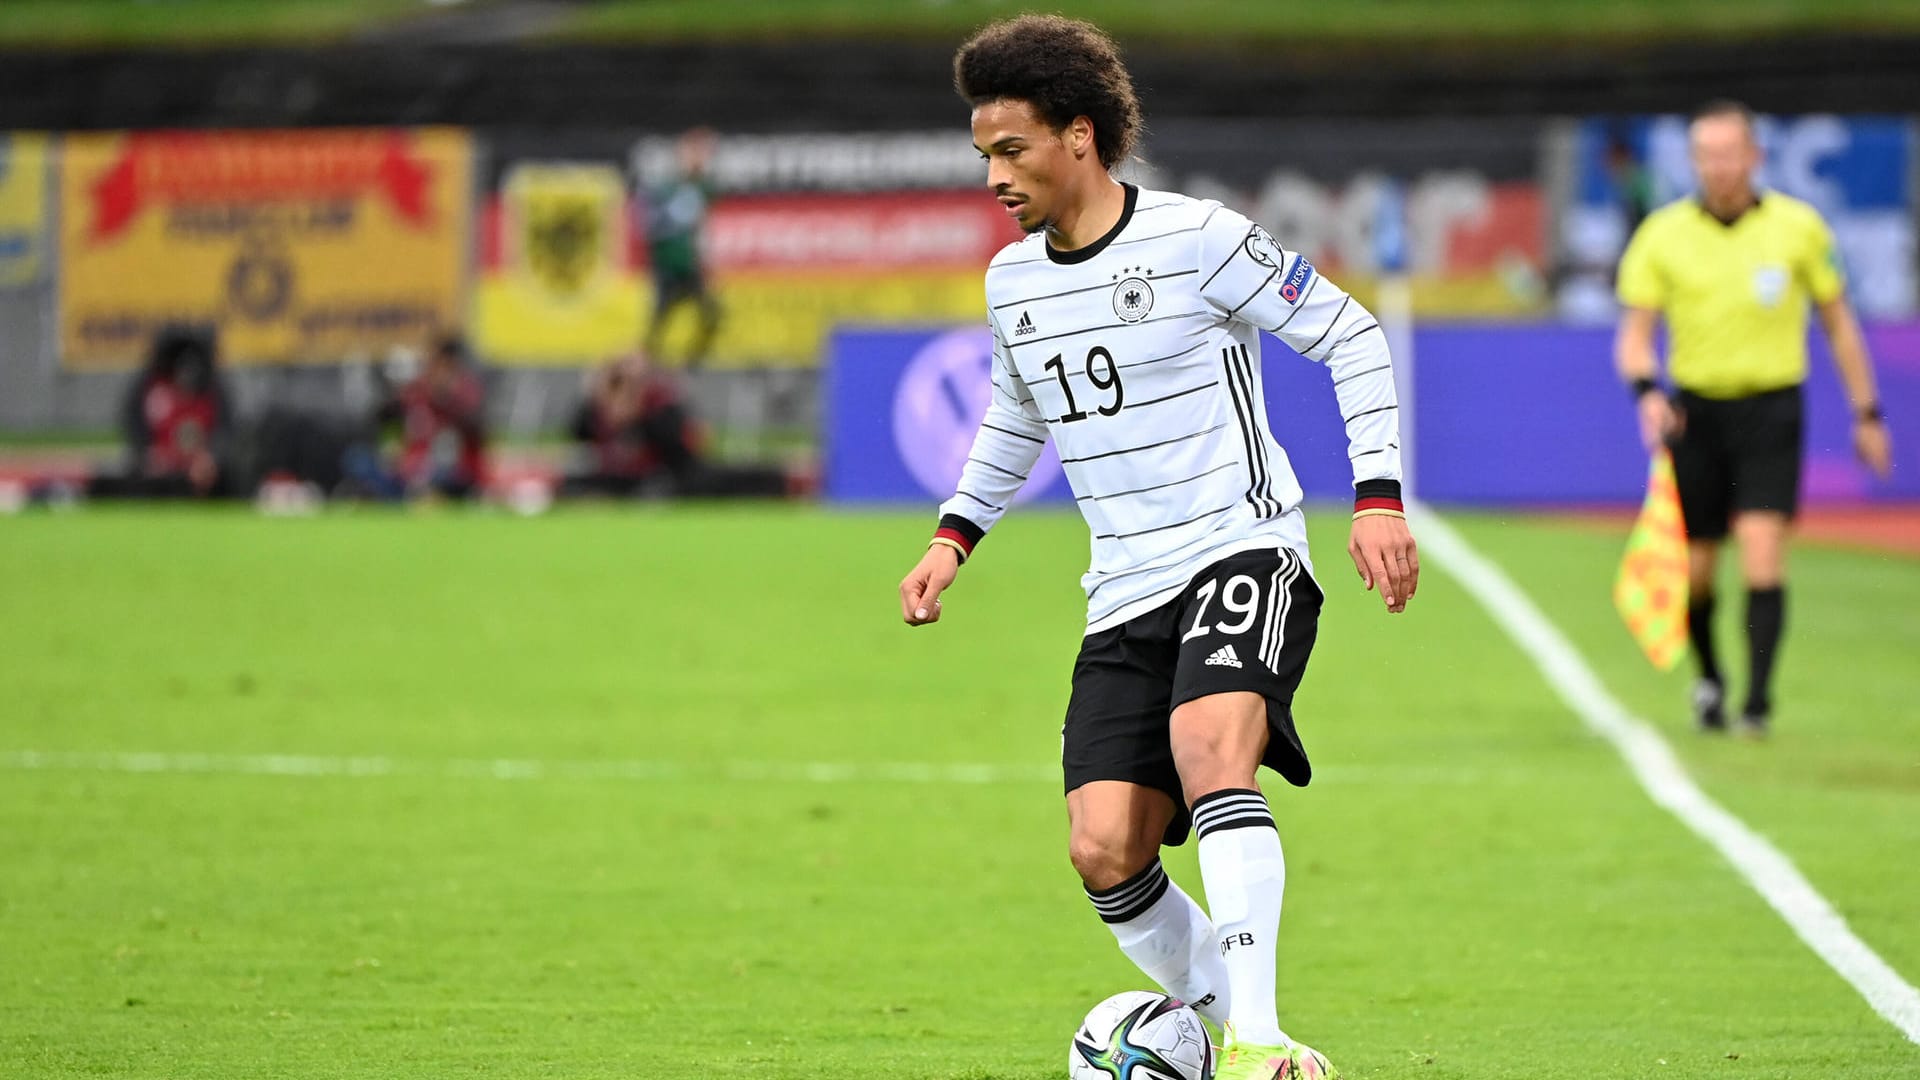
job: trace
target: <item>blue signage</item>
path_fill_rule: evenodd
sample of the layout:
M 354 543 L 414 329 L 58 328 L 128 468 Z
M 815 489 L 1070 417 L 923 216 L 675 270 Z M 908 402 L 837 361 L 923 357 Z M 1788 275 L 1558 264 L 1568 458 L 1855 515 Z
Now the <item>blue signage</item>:
M 1915 271 L 1916 230 L 1913 186 L 1916 164 L 1912 128 L 1904 116 L 1758 116 L 1755 130 L 1764 155 L 1759 184 L 1811 203 L 1832 227 L 1848 271 L 1850 296 L 1861 313 L 1870 318 L 1901 318 L 1920 313 L 1920 284 Z M 1634 228 L 1648 211 L 1694 192 L 1695 183 L 1688 151 L 1688 118 L 1681 116 L 1588 119 L 1578 125 L 1574 157 L 1573 197 L 1562 222 L 1562 242 L 1571 268 L 1596 270 L 1587 299 L 1563 294 L 1562 310 L 1570 315 L 1604 321 L 1607 276 Z
M 1420 497 L 1440 504 L 1573 506 L 1638 504 L 1646 474 L 1634 411 L 1611 366 L 1612 329 L 1543 325 L 1443 324 L 1417 329 L 1416 443 Z M 987 403 L 990 339 L 984 327 L 955 330 L 844 330 L 833 336 L 826 375 L 825 495 L 838 502 L 886 502 L 932 508 L 951 495 Z M 1336 503 L 1351 497 L 1351 476 L 1344 428 L 1328 372 L 1267 337 L 1263 349 L 1264 397 L 1270 421 L 1310 499 Z M 1884 482 L 1872 479 L 1852 457 L 1849 411 L 1823 341 L 1816 334 L 1809 377 L 1804 492 L 1809 503 L 1920 500 L 1920 439 L 1897 439 L 1894 477 Z M 1920 416 L 1920 322 L 1869 326 L 1866 340 L 1877 362 L 1884 409 L 1893 419 Z M 1065 505 L 1073 497 L 1049 444 L 1020 498 Z

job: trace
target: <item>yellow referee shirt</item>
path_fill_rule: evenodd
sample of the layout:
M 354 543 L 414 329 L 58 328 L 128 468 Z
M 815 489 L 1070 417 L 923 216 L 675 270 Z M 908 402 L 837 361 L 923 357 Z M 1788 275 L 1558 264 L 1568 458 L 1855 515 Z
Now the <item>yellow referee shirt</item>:
M 1617 292 L 1622 305 L 1662 311 L 1669 329 L 1669 372 L 1675 385 L 1703 396 L 1720 399 L 1742 397 L 1800 384 L 1806 378 L 1808 300 L 1825 303 L 1843 295 L 1845 283 L 1834 238 L 1819 214 L 1805 202 L 1768 191 L 1730 226 L 1717 220 L 1693 197 L 1674 202 L 1650 214 L 1635 232 L 1619 265 Z

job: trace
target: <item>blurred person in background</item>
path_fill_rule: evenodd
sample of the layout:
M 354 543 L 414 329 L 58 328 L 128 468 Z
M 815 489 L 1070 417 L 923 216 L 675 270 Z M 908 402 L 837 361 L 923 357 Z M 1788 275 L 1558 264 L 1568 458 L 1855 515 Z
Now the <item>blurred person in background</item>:
M 577 408 L 570 431 L 586 454 L 585 468 L 564 478 L 560 491 L 563 496 L 597 495 L 623 497 L 637 495 L 672 469 L 684 469 L 694 456 L 699 434 L 688 418 L 676 387 L 649 367 L 642 356 L 631 356 L 605 364 L 591 375 L 587 395 Z
M 95 476 L 88 486 L 89 494 L 96 497 L 159 498 L 205 498 L 231 494 L 229 454 L 233 419 L 229 396 L 217 371 L 217 335 L 211 327 L 172 326 L 159 331 L 150 346 L 146 363 L 127 389 L 121 412 L 122 429 L 126 443 L 126 468 L 121 474 Z
M 468 359 L 463 340 L 451 334 L 437 341 L 420 373 L 393 392 L 375 412 L 377 426 L 400 425 L 398 457 L 388 464 L 372 445 L 362 444 L 349 452 L 347 468 L 349 491 L 381 499 L 428 497 L 467 498 L 481 491 L 487 475 L 486 387 Z
M 561 496 L 774 496 L 804 493 L 808 486 L 802 478 L 770 464 L 719 464 L 708 459 L 706 430 L 693 416 L 675 379 L 649 364 L 644 355 L 633 355 L 609 363 L 592 374 L 587 396 L 577 409 L 570 431 L 587 453 L 587 467 L 562 481 Z
M 1858 457 L 1876 476 L 1889 474 L 1891 446 L 1862 333 L 1845 295 L 1845 279 L 1834 237 L 1816 210 L 1799 200 L 1754 185 L 1762 159 L 1750 110 L 1736 102 L 1719 101 L 1700 109 L 1689 128 L 1690 151 L 1698 182 L 1698 193 L 1652 212 L 1635 232 L 1620 262 L 1617 290 L 1623 309 L 1616 344 L 1617 369 L 1632 388 L 1646 449 L 1671 448 L 1690 551 L 1689 631 L 1700 674 L 1692 696 L 1696 723 L 1705 732 L 1726 731 L 1726 685 L 1712 636 L 1718 554 L 1730 531 L 1738 543 L 1745 586 L 1750 678 L 1740 720 L 1745 734 L 1765 735 L 1773 709 L 1770 684 L 1785 621 L 1786 558 L 1790 526 L 1797 511 L 1803 442 L 1803 383 L 1807 375 L 1806 328 L 1809 300 L 1818 311 L 1854 416 L 1853 443 Z M 1670 394 L 1662 389 L 1654 343 L 1656 322 L 1668 322 Z
M 1636 229 L 1653 208 L 1653 179 L 1650 171 L 1623 131 L 1609 132 L 1605 154 L 1605 169 L 1613 188 L 1613 194 L 1625 218 L 1628 231 Z
M 647 224 L 650 259 L 656 291 L 656 305 L 646 337 L 645 350 L 650 357 L 661 357 L 666 328 L 675 310 L 691 304 L 698 321 L 685 363 L 688 368 L 698 368 L 705 360 L 721 321 L 721 307 L 709 288 L 702 263 L 701 236 L 714 195 L 706 173 L 715 138 L 711 129 L 697 128 L 683 134 L 678 145 L 679 176 L 644 194 L 648 213 Z

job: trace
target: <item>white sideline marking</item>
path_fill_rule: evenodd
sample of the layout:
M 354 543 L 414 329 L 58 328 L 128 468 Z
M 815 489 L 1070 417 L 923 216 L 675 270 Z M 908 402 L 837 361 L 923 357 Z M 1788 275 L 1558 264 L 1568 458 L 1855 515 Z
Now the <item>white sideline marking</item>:
M 241 775 L 323 778 L 437 777 L 513 781 L 558 780 L 676 781 L 719 779 L 738 782 L 883 783 L 976 785 L 1060 783 L 1058 765 L 1022 764 L 894 762 L 870 763 L 739 760 L 704 762 L 658 760 L 554 761 L 534 759 L 406 759 L 377 756 L 337 756 L 294 754 L 222 754 L 195 752 L 82 752 L 17 750 L 0 752 L 0 771 L 68 771 L 143 774 Z M 1524 784 L 1541 782 L 1539 775 L 1521 769 L 1495 770 L 1432 767 L 1350 765 L 1315 771 L 1316 783 L 1355 784 L 1448 785 Z
M 1418 514 L 1420 544 L 1471 594 L 1539 668 L 1550 685 L 1587 726 L 1614 746 L 1649 797 L 1717 849 L 1808 946 L 1859 992 L 1871 1007 L 1912 1041 L 1920 1044 L 1920 993 L 1849 929 L 1843 918 L 1780 850 L 1706 795 L 1693 781 L 1664 738 L 1611 695 L 1574 647 L 1497 565 L 1484 557 L 1429 508 Z

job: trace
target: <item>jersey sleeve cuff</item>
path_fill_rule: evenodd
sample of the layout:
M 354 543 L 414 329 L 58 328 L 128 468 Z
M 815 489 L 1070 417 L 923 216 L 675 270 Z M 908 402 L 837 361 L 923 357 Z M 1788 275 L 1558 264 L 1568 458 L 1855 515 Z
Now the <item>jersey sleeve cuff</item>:
M 968 519 L 958 514 L 946 514 L 941 517 L 933 538 L 948 540 L 957 545 L 961 551 L 963 559 L 970 558 L 974 549 L 985 535 L 985 531 Z
M 1355 486 L 1355 500 L 1354 509 L 1356 513 L 1367 510 L 1386 510 L 1404 512 L 1400 481 L 1393 479 L 1369 479 L 1358 482 Z

